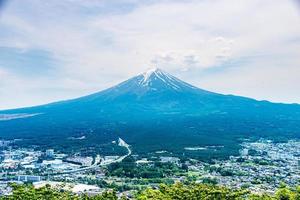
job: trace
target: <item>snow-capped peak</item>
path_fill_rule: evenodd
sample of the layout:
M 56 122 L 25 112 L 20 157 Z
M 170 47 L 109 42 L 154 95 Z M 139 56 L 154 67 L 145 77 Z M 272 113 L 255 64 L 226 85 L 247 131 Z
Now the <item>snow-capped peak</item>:
M 144 86 L 148 86 L 151 80 L 151 78 L 158 78 L 159 76 L 164 74 L 164 73 L 161 69 L 157 68 L 151 68 L 146 71 L 142 73 L 143 78 L 140 82 L 140 84 L 142 84 Z
M 140 86 L 144 87 L 151 88 L 151 90 L 156 90 L 167 87 L 172 89 L 175 90 L 180 90 L 184 88 L 185 87 L 191 87 L 191 86 L 181 81 L 175 77 L 162 70 L 158 68 L 152 68 L 140 74 L 140 78 L 141 77 L 139 82 Z
M 160 71 L 158 68 L 151 68 L 146 71 L 141 74 L 144 76 L 143 82 L 147 82 L 152 74 L 157 72 Z

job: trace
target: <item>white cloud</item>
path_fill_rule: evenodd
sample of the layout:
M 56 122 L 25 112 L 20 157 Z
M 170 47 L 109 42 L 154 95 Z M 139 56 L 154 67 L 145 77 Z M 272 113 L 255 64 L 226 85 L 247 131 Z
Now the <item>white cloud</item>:
M 283 70 L 287 74 L 291 71 L 296 72 L 300 65 L 300 11 L 293 1 L 268 0 L 264 1 L 256 0 L 237 1 L 233 3 L 225 0 L 211 1 L 207 0 L 201 1 L 192 0 L 188 1 L 152 1 L 148 3 L 137 1 L 119 1 L 122 5 L 118 11 L 112 1 L 83 1 L 79 0 L 59 1 L 24 0 L 8 3 L 6 8 L 3 12 L 0 22 L 0 27 L 7 32 L 0 40 L 0 46 L 12 47 L 24 49 L 40 49 L 52 53 L 57 64 L 56 78 L 41 77 L 33 83 L 30 79 L 14 75 L 5 77 L 5 83 L 20 80 L 22 84 L 22 90 L 28 91 L 21 96 L 27 99 L 30 106 L 30 99 L 41 99 L 39 103 L 75 96 L 102 89 L 125 79 L 148 68 L 152 65 L 158 66 L 200 86 L 216 91 L 237 93 L 262 99 L 266 98 L 276 101 L 300 101 L 298 96 L 287 92 L 294 93 L 294 89 L 300 82 L 296 74 L 290 74 L 295 78 L 282 80 Z M 4 91 L 16 89 L 17 81 L 5 86 L 0 94 L 0 104 L 5 105 L 3 101 L 8 101 Z M 232 76 L 238 79 L 239 85 L 234 85 Z M 47 89 L 49 95 L 44 96 L 43 89 Z M 257 82 L 254 86 L 249 89 L 251 82 Z M 22 104 L 15 102 L 16 107 Z M 31 91 L 38 89 L 40 93 Z M 49 88 L 53 88 L 49 94 Z M 210 74 L 205 72 L 211 70 Z M 194 76 L 199 73 L 199 77 Z

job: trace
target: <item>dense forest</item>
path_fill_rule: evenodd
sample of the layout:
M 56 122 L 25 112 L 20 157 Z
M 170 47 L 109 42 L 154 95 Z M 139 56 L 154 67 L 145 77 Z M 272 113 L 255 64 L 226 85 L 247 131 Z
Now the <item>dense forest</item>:
M 167 185 L 163 184 L 157 189 L 149 188 L 136 193 L 134 199 L 139 200 L 210 200 L 239 200 L 243 199 L 252 200 L 300 200 L 300 187 L 294 188 L 289 188 L 285 185 L 280 186 L 274 195 L 264 194 L 255 194 L 243 189 L 232 189 L 225 187 L 203 184 L 190 184 L 186 185 L 181 183 L 177 183 L 172 185 Z M 120 199 L 122 200 L 129 199 L 125 196 L 118 197 L 115 191 L 107 191 L 95 196 L 81 195 L 77 195 L 66 191 L 54 189 L 48 186 L 42 188 L 36 189 L 31 185 L 22 185 L 12 184 L 13 190 L 13 194 L 9 196 L 0 197 L 0 200 L 58 200 L 56 199 L 65 200 L 115 200 Z

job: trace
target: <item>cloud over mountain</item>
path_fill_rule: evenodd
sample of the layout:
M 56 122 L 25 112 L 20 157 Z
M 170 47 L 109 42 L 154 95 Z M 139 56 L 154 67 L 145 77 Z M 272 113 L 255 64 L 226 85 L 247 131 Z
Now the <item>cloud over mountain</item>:
M 180 1 L 157 0 L 149 1 L 134 1 L 130 0 L 114 1 L 100 1 L 96 0 L 88 1 L 74 0 L 45 2 L 40 0 L 8 1 L 1 10 L 0 25 L 1 31 L 0 48 L 1 54 L 0 72 L 7 74 L 6 79 L 1 79 L 0 104 L 2 108 L 44 103 L 57 99 L 74 97 L 104 88 L 154 65 L 191 80 L 196 85 L 221 92 L 240 94 L 261 99 L 268 99 L 276 101 L 300 102 L 300 97 L 295 94 L 297 89 L 295 85 L 299 82 L 300 27 L 299 23 L 300 13 L 298 5 L 293 1 L 265 1 L 253 0 L 237 2 L 233 5 L 224 0 L 210 1 L 198 1 L 194 0 Z M 15 95 L 14 90 L 16 84 L 22 85 L 18 97 L 24 99 L 24 103 L 8 98 Z M 291 71 L 287 80 L 285 71 Z M 3 52 L 10 52 L 10 56 L 4 56 Z M 44 56 L 40 57 L 42 51 Z

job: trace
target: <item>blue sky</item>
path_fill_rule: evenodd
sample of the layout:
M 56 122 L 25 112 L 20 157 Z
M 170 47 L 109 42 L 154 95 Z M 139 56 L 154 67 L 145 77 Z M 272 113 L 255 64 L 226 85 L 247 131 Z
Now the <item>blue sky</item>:
M 300 6 L 297 1 L 287 0 L 246 0 L 233 2 L 228 0 L 120 0 L 53 0 L 49 1 L 37 0 L 9 0 L 0 8 L 0 109 L 12 108 L 35 105 L 77 97 L 104 89 L 152 67 L 159 67 L 198 87 L 221 93 L 241 95 L 258 99 L 264 99 L 276 102 L 300 103 Z

